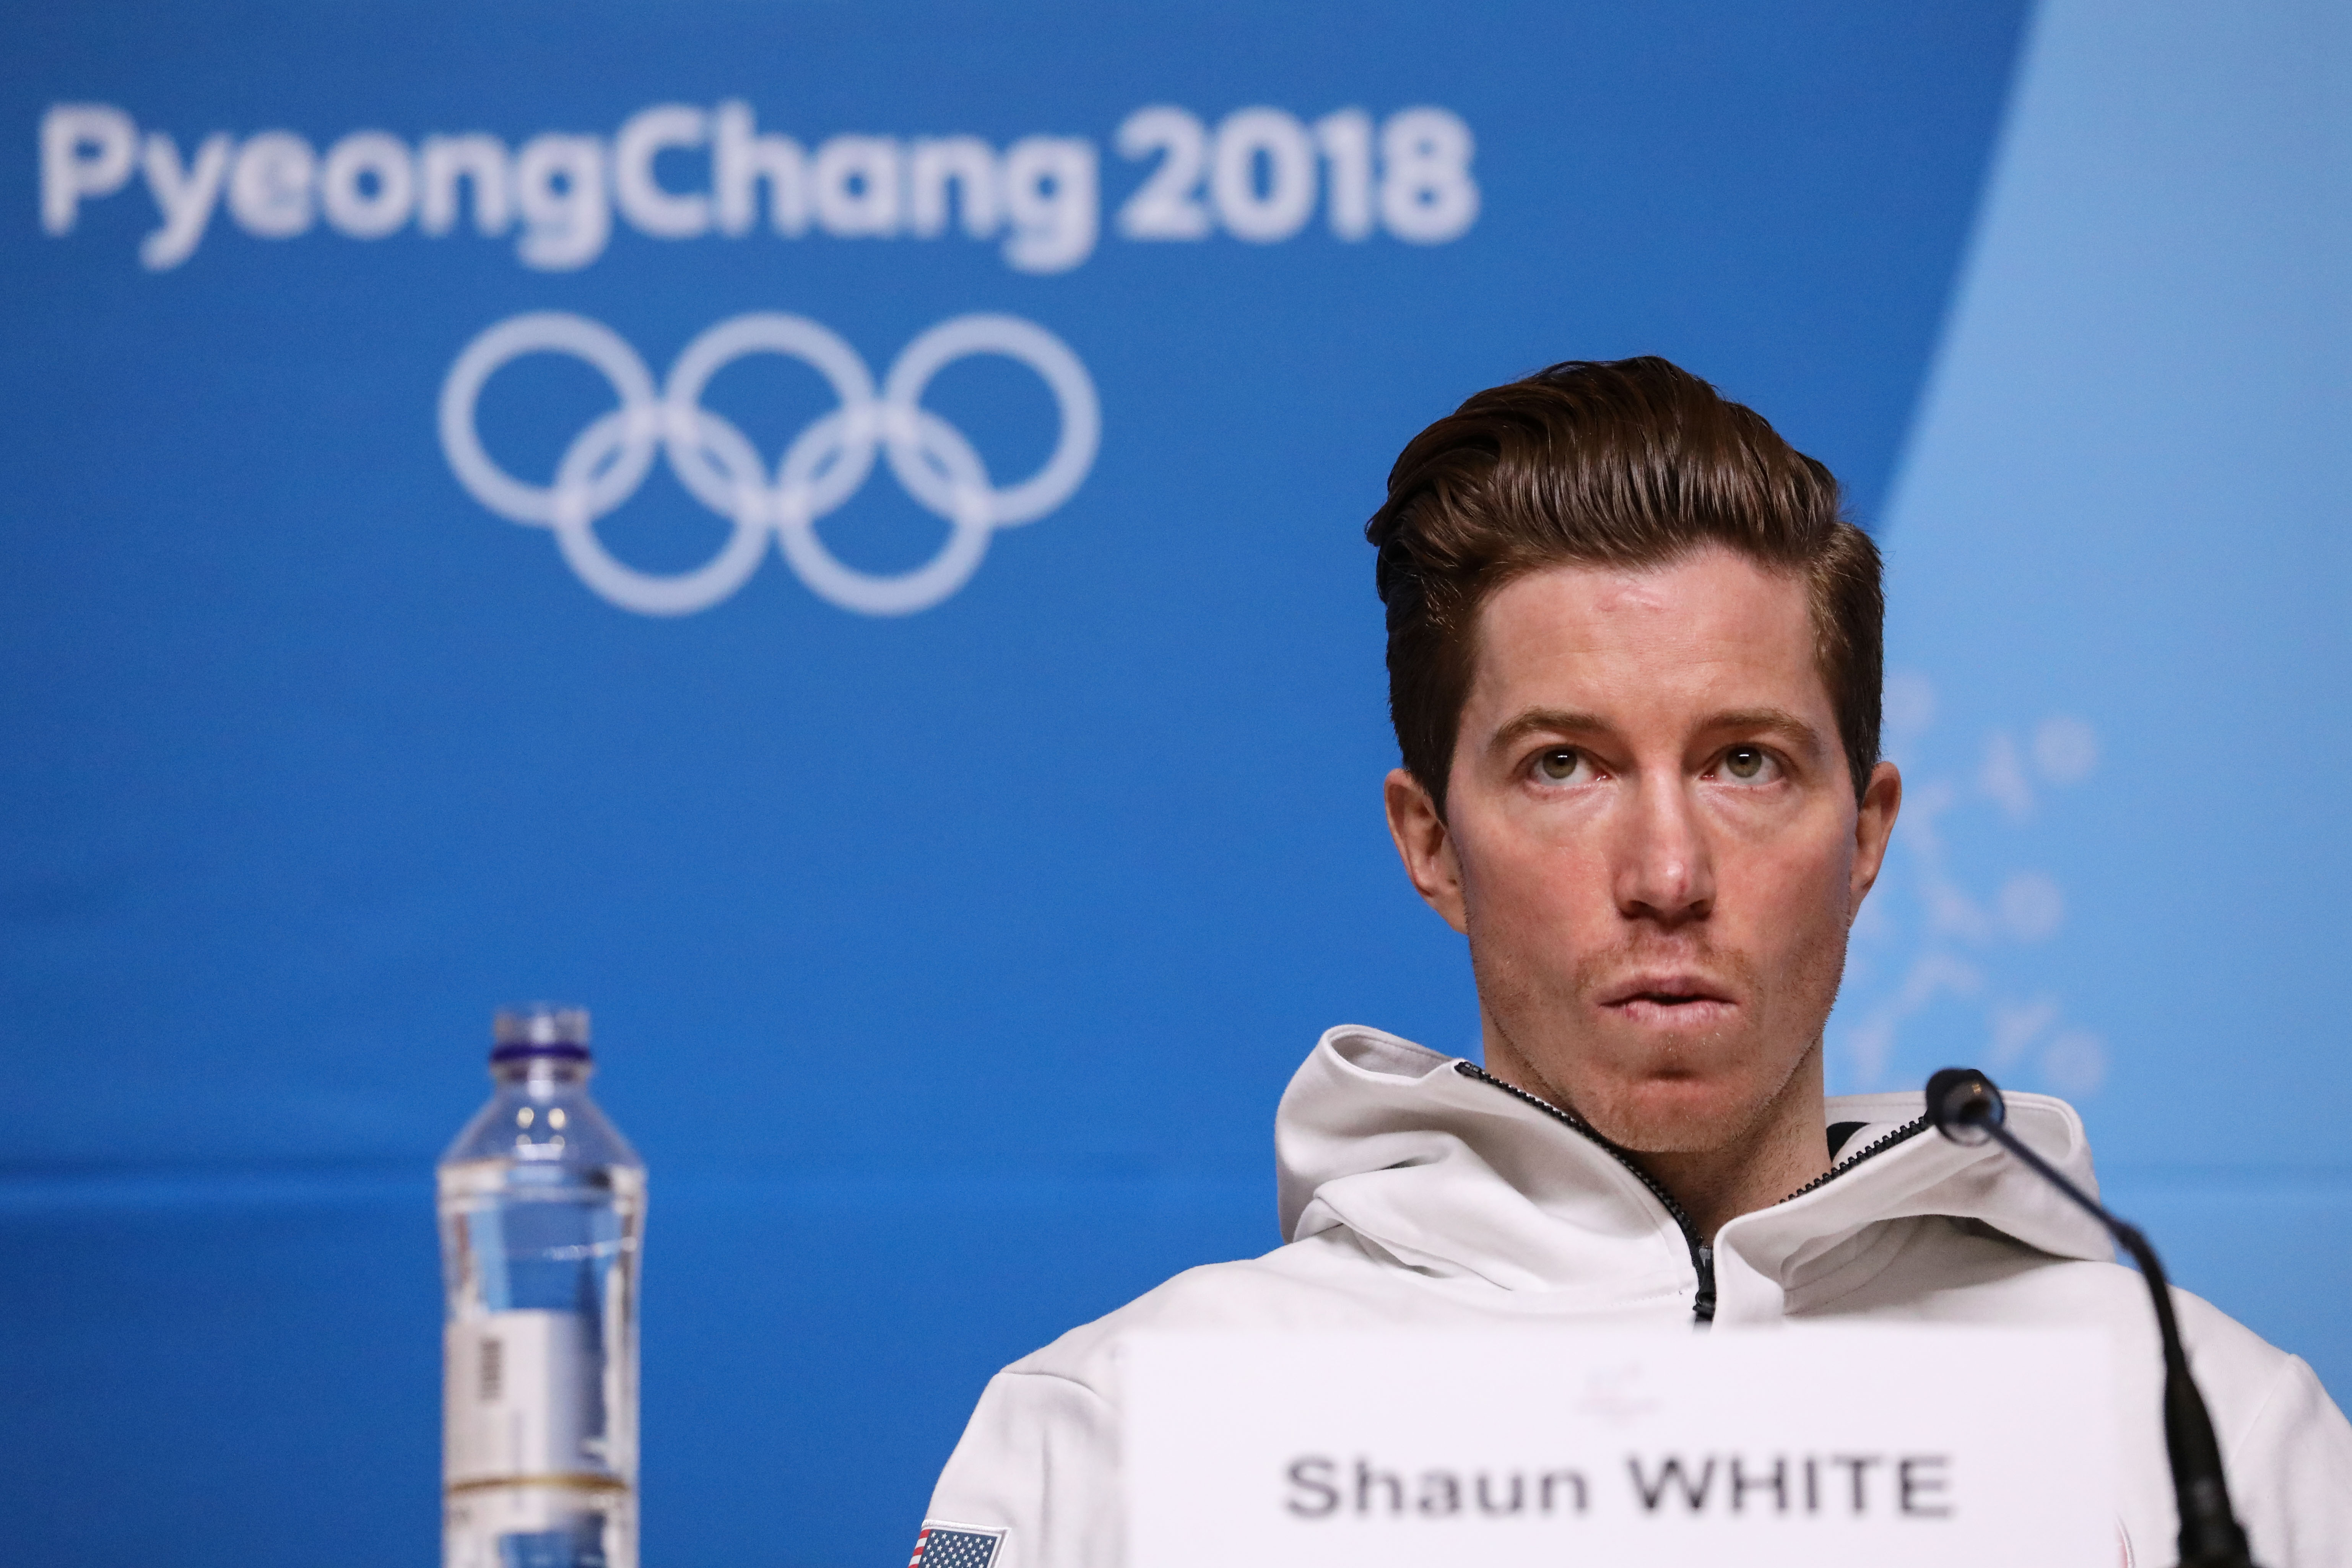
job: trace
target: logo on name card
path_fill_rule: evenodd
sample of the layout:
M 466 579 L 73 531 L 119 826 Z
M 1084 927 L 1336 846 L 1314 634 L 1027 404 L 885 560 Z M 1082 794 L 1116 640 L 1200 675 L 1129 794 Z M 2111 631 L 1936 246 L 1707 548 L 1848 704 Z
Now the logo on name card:
M 513 317 L 481 332 L 459 354 L 444 383 L 439 405 L 440 443 L 456 477 L 478 503 L 510 521 L 551 530 L 562 558 L 585 585 L 616 606 L 647 616 L 682 616 L 705 610 L 730 596 L 759 568 L 772 537 L 786 563 L 818 596 L 852 612 L 887 616 L 929 609 L 969 582 L 998 530 L 1031 522 L 1058 509 L 1084 481 L 1097 454 L 1100 405 L 1087 368 L 1061 339 L 1031 321 L 1001 313 L 960 315 L 922 332 L 901 352 L 878 385 L 862 356 L 831 330 L 805 317 L 772 311 L 740 315 L 717 323 L 687 344 L 659 390 L 638 353 L 607 326 L 574 313 L 536 312 Z M 616 405 L 583 426 L 566 447 L 548 483 L 509 474 L 485 449 L 476 416 L 486 385 L 498 371 L 529 354 L 567 354 L 594 368 L 610 385 Z M 1054 447 L 1037 470 L 1016 483 L 999 486 L 968 437 L 921 401 L 934 378 L 952 363 L 980 354 L 1003 357 L 1034 373 L 1051 393 L 1059 418 Z M 726 543 L 703 565 L 672 574 L 642 571 L 619 560 L 598 537 L 595 525 L 635 494 L 658 455 L 693 498 L 734 525 Z M 762 353 L 799 361 L 827 382 L 837 405 L 802 429 L 771 468 L 748 436 L 700 400 L 713 375 L 738 360 Z M 866 573 L 841 561 L 818 536 L 817 523 L 858 493 L 880 459 L 909 497 L 949 524 L 949 536 L 929 561 L 902 574 Z
M 1615 1427 L 1632 1425 L 1662 1408 L 1662 1401 L 1648 1391 L 1640 1362 L 1627 1362 L 1597 1367 L 1586 1375 L 1582 1389 L 1569 1407 L 1578 1413 Z

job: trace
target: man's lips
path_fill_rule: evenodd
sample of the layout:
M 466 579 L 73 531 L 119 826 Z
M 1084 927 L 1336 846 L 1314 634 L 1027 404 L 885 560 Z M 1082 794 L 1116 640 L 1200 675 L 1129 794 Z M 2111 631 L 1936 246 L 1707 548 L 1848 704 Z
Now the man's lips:
M 1712 1024 L 1723 1020 L 1736 1005 L 1726 987 L 1709 977 L 1687 972 L 1653 972 L 1627 977 L 1609 986 L 1597 997 L 1600 1005 L 1619 1015 L 1640 1022 L 1675 1025 Z

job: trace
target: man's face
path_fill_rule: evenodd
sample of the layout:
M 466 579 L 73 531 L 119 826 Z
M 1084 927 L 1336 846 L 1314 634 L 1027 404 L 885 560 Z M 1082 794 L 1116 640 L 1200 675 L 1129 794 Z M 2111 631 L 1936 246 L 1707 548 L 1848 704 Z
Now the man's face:
M 1575 1109 L 1610 1139 L 1636 1151 L 1664 1153 L 1720 1149 L 1744 1135 L 1787 1093 L 1819 1090 L 1819 1034 L 1837 992 L 1850 924 L 1876 874 L 1899 802 L 1899 778 L 1883 763 L 1858 808 L 1829 694 L 1817 667 L 1804 583 L 1712 547 L 1668 566 L 1635 572 L 1562 565 L 1520 578 L 1493 594 L 1481 608 L 1473 681 L 1460 721 L 1444 823 L 1402 769 L 1388 782 L 1391 824 L 1419 890 L 1470 942 L 1492 1067 Z

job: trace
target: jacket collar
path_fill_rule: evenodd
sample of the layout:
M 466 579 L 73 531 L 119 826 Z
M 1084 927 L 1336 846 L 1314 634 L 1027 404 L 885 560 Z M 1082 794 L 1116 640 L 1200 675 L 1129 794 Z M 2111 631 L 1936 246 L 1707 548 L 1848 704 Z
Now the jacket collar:
M 1679 1223 L 1638 1175 L 1596 1139 L 1531 1102 L 1460 1072 L 1455 1059 L 1375 1029 L 1347 1025 L 1327 1031 L 1294 1078 L 1277 1111 L 1276 1135 L 1282 1226 L 1291 1240 L 1342 1226 L 1404 1266 L 1435 1277 L 1473 1277 L 1510 1290 L 1564 1291 L 1625 1305 L 1696 1289 L 1690 1243 Z M 1879 1145 L 1922 1114 L 1923 1097 L 1918 1092 L 1830 1098 L 1823 1123 L 1860 1121 L 1832 1177 L 1800 1196 L 1727 1223 L 1717 1238 L 1717 1321 L 1779 1318 L 1790 1293 L 1885 1261 L 1885 1222 L 1930 1215 L 1979 1221 L 2042 1251 L 2067 1258 L 2108 1258 L 2113 1253 L 2103 1228 L 1993 1146 L 1964 1148 L 1929 1132 Z M 2095 1192 L 2087 1140 L 2072 1108 L 2048 1096 L 2009 1094 L 2009 1122 L 2034 1149 Z

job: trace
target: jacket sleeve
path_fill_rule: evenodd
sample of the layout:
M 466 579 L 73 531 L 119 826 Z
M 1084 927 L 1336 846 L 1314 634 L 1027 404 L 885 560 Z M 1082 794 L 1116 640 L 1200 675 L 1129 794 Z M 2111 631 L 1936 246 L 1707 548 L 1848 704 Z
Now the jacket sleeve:
M 2250 1539 L 2252 1559 L 2265 1568 L 2352 1568 L 2352 1428 L 2303 1359 L 2288 1356 L 2246 1429 L 2228 1447 L 2226 1464 L 2232 1501 Z
M 1118 1421 L 1111 1405 L 1091 1388 L 1072 1379 L 1045 1373 L 1005 1371 L 992 1378 L 936 1486 L 926 1517 L 926 1525 L 959 1525 L 1005 1532 L 989 1568 L 1118 1568 L 1124 1554 L 1118 1463 Z

